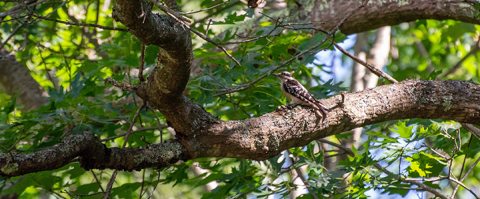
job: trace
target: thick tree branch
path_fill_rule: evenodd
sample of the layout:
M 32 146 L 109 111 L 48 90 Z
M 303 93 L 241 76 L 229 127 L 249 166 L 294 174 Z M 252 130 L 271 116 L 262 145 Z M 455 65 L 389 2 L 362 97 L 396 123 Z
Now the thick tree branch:
M 190 31 L 171 17 L 166 15 L 153 14 L 150 10 L 143 12 L 142 8 L 149 8 L 148 4 L 146 0 L 138 1 L 118 0 L 115 5 L 113 17 L 129 28 L 130 32 L 136 36 L 145 45 L 153 44 L 160 47 L 156 60 L 156 67 L 148 77 L 148 82 L 140 84 L 136 93 L 143 99 L 147 101 L 154 107 L 158 109 L 167 119 L 171 126 L 177 127 L 176 131 L 182 131 L 185 129 L 191 129 L 193 125 L 192 121 L 188 119 L 189 109 L 184 102 L 182 93 L 187 83 L 193 58 L 191 38 Z M 174 1 L 164 1 L 168 8 L 178 12 L 178 7 Z M 145 13 L 145 19 L 137 17 Z
M 478 16 L 479 11 L 475 8 L 475 4 L 479 1 L 466 1 L 460 0 L 456 1 L 446 0 L 437 0 L 421 1 L 409 0 L 405 1 L 389 0 L 369 0 L 365 7 L 357 12 L 347 20 L 340 30 L 345 34 L 352 34 L 374 29 L 384 26 L 395 25 L 404 22 L 414 21 L 420 19 L 431 19 L 444 20 L 449 19 L 456 20 L 468 23 L 480 24 Z M 308 16 L 315 14 L 312 21 L 316 21 L 327 22 L 323 24 L 319 24 L 318 28 L 325 29 L 330 29 L 355 7 L 363 2 L 362 1 L 336 0 L 318 1 L 319 6 L 312 9 L 306 7 L 302 9 L 291 9 L 290 16 Z M 315 13 L 314 9 L 317 9 Z
M 57 169 L 67 164 L 76 157 L 80 157 L 80 162 L 83 168 L 88 169 L 99 169 L 112 168 L 131 171 L 140 167 L 146 168 L 151 167 L 164 167 L 174 163 L 181 159 L 187 159 L 186 152 L 182 145 L 176 142 L 153 144 L 146 147 L 132 148 L 125 148 L 121 149 L 116 147 L 108 148 L 96 137 L 87 131 L 79 134 L 69 136 L 62 142 L 54 146 L 35 152 L 28 154 L 6 153 L 0 153 L 0 175 L 6 177 L 17 176 L 40 171 Z
M 187 98 L 183 97 L 185 105 L 196 120 L 192 121 L 194 125 L 187 133 L 177 134 L 177 140 L 171 140 L 166 143 L 152 144 L 146 147 L 134 148 L 107 148 L 95 136 L 86 132 L 71 136 L 59 144 L 31 154 L 0 153 L 0 175 L 10 177 L 39 171 L 55 169 L 67 164 L 75 157 L 80 157 L 81 166 L 86 169 L 106 169 L 133 170 L 151 167 L 165 167 L 179 160 L 187 160 L 199 157 L 221 157 L 244 158 L 262 160 L 273 157 L 288 148 L 305 145 L 314 140 L 343 132 L 354 128 L 391 120 L 410 118 L 420 118 L 454 120 L 459 122 L 480 125 L 480 85 L 471 82 L 461 81 L 430 81 L 408 80 L 395 84 L 382 86 L 360 92 L 344 94 L 345 98 L 342 105 L 341 95 L 336 96 L 320 101 L 331 109 L 325 121 L 316 126 L 316 115 L 310 108 L 298 106 L 290 110 L 278 110 L 259 117 L 235 121 L 222 121 L 207 113 L 200 107 Z

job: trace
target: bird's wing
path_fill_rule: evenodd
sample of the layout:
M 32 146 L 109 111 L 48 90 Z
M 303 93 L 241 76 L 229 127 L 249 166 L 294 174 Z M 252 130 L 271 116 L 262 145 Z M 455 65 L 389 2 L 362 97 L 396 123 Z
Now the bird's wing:
M 317 99 L 302 86 L 298 81 L 294 80 L 287 80 L 283 86 L 285 91 L 291 95 L 303 101 L 313 105 L 316 107 L 312 107 L 320 110 L 325 116 L 328 112 L 324 105 L 320 103 Z

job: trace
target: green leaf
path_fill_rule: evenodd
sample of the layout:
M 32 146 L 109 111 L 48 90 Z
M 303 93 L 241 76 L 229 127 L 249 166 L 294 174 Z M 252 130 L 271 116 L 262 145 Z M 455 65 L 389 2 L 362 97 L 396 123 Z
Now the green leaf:
M 112 196 L 117 196 L 120 198 L 136 198 L 139 196 L 136 194 L 136 190 L 140 188 L 142 185 L 142 183 L 138 182 L 134 182 L 136 183 L 126 183 L 118 187 L 112 188 L 111 193 Z
M 414 126 L 407 127 L 405 123 L 406 122 L 399 121 L 397 125 L 393 126 L 395 127 L 391 129 L 393 132 L 398 133 L 401 138 L 409 139 L 411 138 L 413 134 L 413 130 Z
M 223 174 L 211 174 L 209 175 L 197 183 L 195 186 L 196 187 L 205 185 L 213 181 L 221 179 L 224 177 Z
M 9 103 L 2 111 L 3 112 L 8 115 L 9 114 L 15 110 L 16 103 L 19 93 L 19 91 L 18 91 Z
M 428 78 L 425 79 L 429 80 L 436 80 L 437 76 L 441 74 L 442 74 L 442 70 L 436 70 L 432 71 L 429 75 Z
M 10 194 L 15 193 L 19 195 L 23 195 L 22 194 L 27 188 L 28 187 L 32 186 L 36 183 L 35 182 L 31 177 L 27 176 L 26 175 L 23 179 L 16 183 L 11 187 L 4 192 L 4 194 Z
M 71 89 L 72 89 L 68 94 L 71 96 L 69 97 L 75 98 L 79 96 L 80 92 L 85 86 L 84 84 L 85 80 L 80 81 L 81 74 L 79 73 L 77 73 L 73 82 L 71 82 Z

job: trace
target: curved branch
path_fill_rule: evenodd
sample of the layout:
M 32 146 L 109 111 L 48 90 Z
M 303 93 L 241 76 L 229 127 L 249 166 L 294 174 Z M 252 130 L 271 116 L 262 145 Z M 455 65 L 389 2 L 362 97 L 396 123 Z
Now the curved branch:
M 165 167 L 176 162 L 181 159 L 187 159 L 187 154 L 185 149 L 180 143 L 176 142 L 153 144 L 146 147 L 132 148 L 125 148 L 121 149 L 116 147 L 108 148 L 96 137 L 92 134 L 88 132 L 83 132 L 78 134 L 67 137 L 63 142 L 51 147 L 35 152 L 28 154 L 6 153 L 0 153 L 0 175 L 6 177 L 17 176 L 40 171 L 57 169 L 69 163 L 76 157 L 80 157 L 81 166 L 85 169 L 99 169 L 112 168 L 131 171 L 138 168 L 159 167 Z
M 161 112 L 173 126 L 179 126 L 184 125 L 188 128 L 194 125 L 185 119 L 188 115 L 188 109 L 183 101 L 182 93 L 185 88 L 189 78 L 190 68 L 193 58 L 192 44 L 190 32 L 184 25 L 179 23 L 169 16 L 154 14 L 149 10 L 143 11 L 142 8 L 149 8 L 147 0 L 138 1 L 118 0 L 115 5 L 113 13 L 113 17 L 129 28 L 130 32 L 136 36 L 145 45 L 153 44 L 160 47 L 156 60 L 156 67 L 148 77 L 148 81 L 139 85 L 136 92 L 139 96 Z M 174 0 L 164 1 L 169 9 L 178 12 L 178 7 Z M 144 14 L 144 18 L 137 18 Z
M 81 166 L 86 169 L 105 169 L 134 170 L 152 167 L 165 167 L 174 163 L 179 160 L 186 160 L 202 157 L 220 157 L 243 158 L 262 160 L 273 157 L 288 148 L 305 145 L 314 140 L 346 131 L 353 128 L 396 119 L 416 118 L 452 120 L 459 122 L 480 125 L 480 85 L 471 82 L 461 81 L 431 81 L 409 80 L 395 84 L 382 86 L 360 92 L 344 94 L 344 103 L 340 94 L 320 102 L 331 109 L 324 123 L 316 124 L 316 115 L 312 109 L 305 107 L 298 106 L 290 110 L 278 110 L 259 117 L 234 121 L 223 121 L 205 112 L 202 108 L 186 97 L 182 99 L 192 115 L 187 117 L 196 118 L 193 122 L 194 126 L 185 133 L 177 133 L 177 140 L 171 140 L 166 143 L 152 144 L 146 147 L 134 148 L 108 148 L 95 136 L 86 132 L 70 136 L 61 143 L 43 150 L 29 154 L 5 153 L 0 153 L 0 175 L 10 177 L 38 171 L 57 169 L 67 164 L 76 157 L 80 157 Z
M 437 0 L 421 1 L 409 0 L 405 1 L 389 0 L 369 0 L 366 6 L 357 12 L 347 20 L 340 30 L 345 34 L 351 34 L 379 28 L 384 26 L 395 25 L 405 22 L 413 21 L 421 19 L 431 19 L 444 20 L 449 19 L 456 20 L 468 23 L 480 24 L 478 16 L 479 11 L 475 8 L 475 4 L 479 1 L 465 1 Z M 320 21 L 325 23 L 318 26 L 322 29 L 330 29 L 354 8 L 363 1 L 337 0 L 331 0 L 323 1 L 317 0 L 319 5 L 315 8 L 291 9 L 294 13 L 290 13 L 290 15 L 307 16 L 315 15 L 311 21 Z

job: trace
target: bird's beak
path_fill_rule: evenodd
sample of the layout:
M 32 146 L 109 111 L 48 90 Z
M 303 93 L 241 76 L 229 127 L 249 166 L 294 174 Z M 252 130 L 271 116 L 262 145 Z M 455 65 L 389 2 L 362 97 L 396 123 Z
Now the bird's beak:
M 272 74 L 273 75 L 279 77 L 281 75 L 279 74 L 274 74 L 276 73 Z

